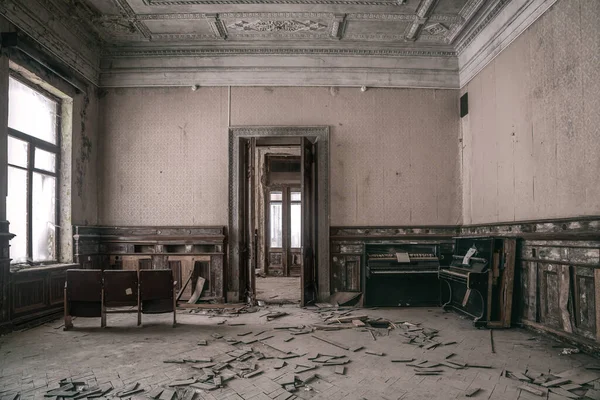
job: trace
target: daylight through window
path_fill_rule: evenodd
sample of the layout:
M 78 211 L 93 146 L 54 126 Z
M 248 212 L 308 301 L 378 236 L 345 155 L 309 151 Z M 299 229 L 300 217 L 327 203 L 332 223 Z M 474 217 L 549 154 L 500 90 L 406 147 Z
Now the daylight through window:
M 60 100 L 47 93 L 34 85 L 11 75 L 9 83 L 8 187 L 7 208 L 7 217 L 10 223 L 10 231 L 17 236 L 11 240 L 10 255 L 13 263 L 56 261 L 57 257 L 56 219 L 57 215 L 57 168 L 60 152 L 59 133 L 60 113 Z

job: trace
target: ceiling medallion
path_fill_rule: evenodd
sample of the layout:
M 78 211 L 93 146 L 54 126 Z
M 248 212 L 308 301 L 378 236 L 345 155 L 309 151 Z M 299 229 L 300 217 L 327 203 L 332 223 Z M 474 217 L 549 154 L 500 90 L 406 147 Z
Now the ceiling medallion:
M 227 26 L 230 29 L 241 31 L 272 32 L 288 32 L 313 31 L 317 31 L 327 29 L 326 25 L 313 21 L 308 20 L 304 21 L 288 20 L 265 20 L 267 21 L 258 20 L 251 22 L 241 20 Z
M 445 35 L 449 30 L 447 27 L 440 23 L 435 23 L 425 27 L 424 29 L 428 34 L 436 36 L 443 35 Z

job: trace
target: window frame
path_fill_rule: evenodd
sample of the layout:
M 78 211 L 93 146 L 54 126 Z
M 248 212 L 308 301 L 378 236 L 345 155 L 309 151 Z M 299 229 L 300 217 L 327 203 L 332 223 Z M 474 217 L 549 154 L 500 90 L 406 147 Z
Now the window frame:
M 290 219 L 289 226 L 290 246 L 290 250 L 302 250 L 302 226 L 300 226 L 300 247 L 292 247 L 292 230 L 291 215 L 292 205 L 300 205 L 302 208 L 302 192 L 301 188 L 290 187 L 288 192 L 289 200 L 289 205 Z M 292 193 L 300 193 L 301 199 L 299 200 L 292 200 Z M 302 217 L 301 222 L 302 224 Z
M 60 259 L 60 229 L 58 224 L 60 212 L 60 187 L 61 181 L 60 177 L 62 134 L 62 114 L 63 100 L 55 95 L 49 92 L 42 87 L 30 81 L 15 71 L 10 70 L 9 79 L 13 79 L 42 95 L 57 103 L 56 104 L 56 145 L 35 137 L 10 127 L 8 127 L 8 136 L 28 143 L 27 162 L 27 167 L 17 166 L 7 162 L 7 167 L 15 168 L 27 172 L 27 227 L 26 250 L 26 261 L 22 262 L 11 263 L 11 265 L 27 264 L 32 266 L 39 265 L 56 264 Z M 51 176 L 55 178 L 55 194 L 54 192 L 55 205 L 54 226 L 58 229 L 55 229 L 54 248 L 54 256 L 52 260 L 37 261 L 33 261 L 33 243 L 32 239 L 33 233 L 33 189 L 32 191 L 34 173 Z M 51 153 L 55 155 L 55 161 L 54 172 L 41 169 L 35 167 L 35 148 Z M 8 95 L 8 104 L 10 108 L 10 92 Z
M 275 187 L 268 190 L 268 201 L 267 206 L 268 220 L 267 229 L 268 235 L 267 237 L 268 249 L 281 250 L 284 248 L 284 225 L 283 220 L 285 211 L 284 207 L 285 189 Z M 277 247 L 271 246 L 273 233 L 271 227 L 271 218 L 272 220 L 271 211 L 271 204 L 280 204 L 281 206 L 282 219 L 281 234 L 281 246 Z M 271 200 L 271 194 L 276 192 L 281 192 L 282 200 Z

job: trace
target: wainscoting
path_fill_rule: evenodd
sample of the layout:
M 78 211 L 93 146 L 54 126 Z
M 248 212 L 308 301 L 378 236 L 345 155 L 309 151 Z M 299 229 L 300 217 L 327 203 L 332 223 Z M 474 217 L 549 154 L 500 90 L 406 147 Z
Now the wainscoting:
M 592 351 L 600 350 L 600 217 L 589 217 L 464 226 L 428 227 L 333 227 L 330 232 L 331 258 L 331 291 L 364 291 L 365 245 L 381 243 L 397 244 L 404 243 L 438 243 L 447 247 L 455 236 L 497 236 L 514 237 L 518 239 L 513 308 L 513 323 L 548 333 L 573 342 Z
M 224 269 L 226 237 L 224 227 L 106 227 L 74 226 L 74 237 L 75 261 L 84 268 L 97 269 L 155 269 L 172 268 L 180 289 L 193 271 L 192 280 L 199 275 L 206 279 L 203 298 L 209 298 L 220 302 L 224 301 Z M 188 285 L 183 298 L 189 297 L 192 292 L 193 282 Z
M 64 289 L 66 274 L 66 270 L 70 268 L 79 268 L 78 264 L 60 264 L 57 265 L 23 269 L 11 272 L 11 325 L 16 326 L 21 325 L 37 319 L 61 312 L 63 307 Z
M 516 260 L 516 278 L 514 309 L 515 321 L 528 327 L 548 333 L 573 342 L 594 352 L 600 350 L 600 217 L 535 221 L 489 225 L 462 226 L 461 231 L 462 236 L 479 235 L 489 235 L 518 237 L 518 256 Z

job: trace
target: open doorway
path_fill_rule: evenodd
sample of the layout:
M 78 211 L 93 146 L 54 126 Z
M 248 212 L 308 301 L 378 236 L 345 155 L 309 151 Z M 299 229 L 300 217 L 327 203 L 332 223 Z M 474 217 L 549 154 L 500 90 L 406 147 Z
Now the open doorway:
M 301 299 L 302 245 L 302 174 L 300 146 L 284 146 L 262 145 L 258 142 L 255 150 L 256 184 L 255 226 L 257 227 L 257 260 L 255 273 L 256 279 L 256 299 L 268 303 L 299 303 Z
M 230 179 L 229 204 L 229 260 L 227 272 L 227 301 L 257 301 L 257 280 L 256 271 L 268 271 L 270 264 L 273 272 L 279 269 L 282 278 L 294 277 L 295 270 L 300 272 L 299 285 L 294 284 L 294 288 L 299 288 L 301 305 L 314 303 L 319 298 L 327 298 L 329 293 L 329 132 L 328 127 L 230 127 L 229 132 Z M 267 212 L 273 197 L 274 208 L 281 207 L 281 247 L 269 246 L 270 239 Z M 276 176 L 267 176 L 261 173 L 261 150 L 273 146 L 278 150 L 270 154 L 272 161 L 280 164 L 274 168 Z M 292 242 L 292 218 L 296 218 L 298 204 L 300 208 L 300 250 Z M 300 158 L 300 185 L 297 176 L 288 181 L 289 174 L 299 166 L 293 157 Z M 284 201 L 289 207 L 289 215 L 284 212 Z M 285 234 L 289 241 L 289 246 L 284 246 Z M 270 253 L 274 263 L 266 263 Z M 263 163 L 268 165 L 269 161 L 265 156 Z M 288 217 L 287 228 L 282 227 Z M 261 221 L 259 217 L 260 212 L 264 213 Z M 287 147 L 289 152 L 281 152 Z

